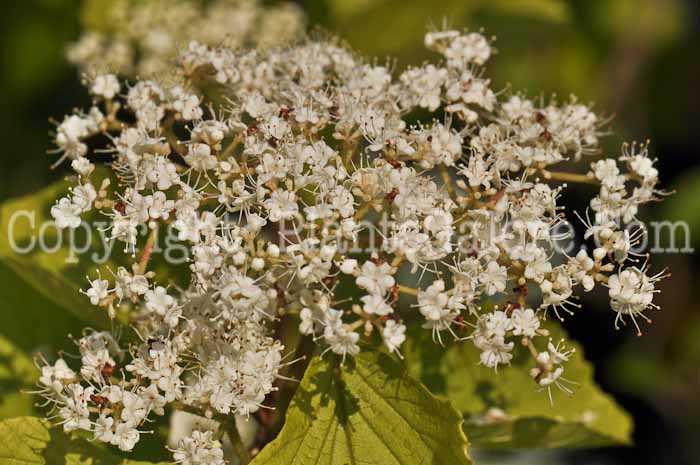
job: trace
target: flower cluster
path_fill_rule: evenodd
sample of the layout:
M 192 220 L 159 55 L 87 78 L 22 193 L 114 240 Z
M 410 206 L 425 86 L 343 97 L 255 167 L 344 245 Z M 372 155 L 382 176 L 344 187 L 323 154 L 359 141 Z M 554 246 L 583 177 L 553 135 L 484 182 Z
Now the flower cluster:
M 184 438 L 180 441 L 178 449 L 173 451 L 175 463 L 186 465 L 224 465 L 225 463 L 221 441 L 214 439 L 212 431 L 198 431 L 194 430 L 190 436 Z
M 96 439 L 130 450 L 150 414 L 160 415 L 167 403 L 216 415 L 253 413 L 263 405 L 283 367 L 283 344 L 272 335 L 280 321 L 296 323 L 299 332 L 342 359 L 360 352 L 360 342 L 381 343 L 399 356 L 411 320 L 432 333 L 434 341 L 469 339 L 480 353 L 481 364 L 494 369 L 509 363 L 517 346 L 531 352 L 534 385 L 550 392 L 552 385 L 568 391 L 563 373 L 571 352 L 552 342 L 541 322 L 548 317 L 562 317 L 578 308 L 576 293 L 607 286 L 616 322 L 645 317 L 661 275 L 650 276 L 630 254 L 636 236 L 627 232 L 641 204 L 658 198 L 657 172 L 645 146 L 625 146 L 620 158 L 601 158 L 599 144 L 604 121 L 577 100 L 543 102 L 493 90 L 482 68 L 493 52 L 489 41 L 479 33 L 444 31 L 426 34 L 425 44 L 442 59 L 392 75 L 388 67 L 366 61 L 329 39 L 263 50 L 236 50 L 192 41 L 170 70 L 172 85 L 154 79 L 123 83 L 113 75 L 100 75 L 88 84 L 96 102 L 90 110 L 69 115 L 58 126 L 55 141 L 62 160 L 70 160 L 76 187 L 51 210 L 58 225 L 76 228 L 85 212 L 96 210 L 109 217 L 109 236 L 141 259 L 130 269 L 120 266 L 108 279 L 98 275 L 84 292 L 91 302 L 113 315 L 126 312 L 139 341 L 122 348 L 109 333 L 88 333 L 79 343 L 83 366 L 75 373 L 61 360 L 43 368 L 42 391 L 66 429 L 92 430 Z M 583 224 L 585 237 L 596 246 L 569 256 L 557 252 L 558 228 L 567 220 L 559 199 L 567 181 L 599 185 Z M 190 286 L 178 289 L 148 269 L 152 241 L 164 227 L 171 227 L 190 252 Z M 217 445 L 201 434 L 186 440 L 177 454 L 180 463 L 217 463 Z M 88 147 L 96 134 L 107 136 L 111 172 L 96 170 Z M 402 295 L 414 304 L 398 305 Z M 417 113 L 433 115 L 416 122 Z M 581 166 L 578 173 L 560 169 Z M 139 231 L 151 231 L 146 242 Z
M 105 12 L 104 28 L 89 29 L 74 43 L 69 46 L 67 52 L 68 59 L 86 73 L 111 72 L 129 76 L 148 76 L 159 75 L 166 79 L 172 68 L 172 60 L 176 57 L 178 49 L 193 39 L 210 46 L 224 43 L 233 48 L 254 45 L 266 46 L 283 43 L 299 37 L 303 32 L 305 23 L 303 12 L 294 2 L 281 3 L 273 6 L 262 6 L 258 0 L 218 0 L 203 2 L 195 2 L 187 0 L 119 0 L 111 3 Z

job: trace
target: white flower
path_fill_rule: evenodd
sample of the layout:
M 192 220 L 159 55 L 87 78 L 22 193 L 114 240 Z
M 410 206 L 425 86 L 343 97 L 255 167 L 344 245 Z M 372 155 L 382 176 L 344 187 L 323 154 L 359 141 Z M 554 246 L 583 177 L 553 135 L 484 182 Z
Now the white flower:
M 564 368 L 560 366 L 549 372 L 546 373 L 539 379 L 538 384 L 545 388 L 557 383 L 559 379 L 563 373 Z
M 360 274 L 355 281 L 358 287 L 366 290 L 371 294 L 383 296 L 388 290 L 395 285 L 395 281 L 392 275 L 393 271 L 392 267 L 387 263 L 382 263 L 378 265 L 371 261 L 366 261 L 362 266 Z
M 381 294 L 371 294 L 364 296 L 360 299 L 363 303 L 363 311 L 368 314 L 373 314 L 382 316 L 387 315 L 393 312 L 393 309 L 386 302 L 384 298 Z
M 511 352 L 514 346 L 513 342 L 506 343 L 503 336 L 495 336 L 489 339 L 474 339 L 474 343 L 477 348 L 481 350 L 480 359 L 480 363 L 489 368 L 497 369 L 498 365 L 503 364 L 509 364 L 513 356 Z
M 424 221 L 424 226 L 427 231 L 438 237 L 444 236 L 449 239 L 453 232 L 452 223 L 453 225 L 453 216 L 448 212 L 441 209 L 433 209 Z
M 451 40 L 447 49 L 443 52 L 450 65 L 456 67 L 466 67 L 470 62 L 478 65 L 483 65 L 489 58 L 491 54 L 491 48 L 486 38 L 477 33 L 469 33 L 465 35 L 461 35 Z
M 121 419 L 125 422 L 134 425 L 139 424 L 146 416 L 148 412 L 147 405 L 145 399 L 138 394 L 128 391 L 123 392 L 122 402 L 123 408 L 121 412 Z
M 50 212 L 56 223 L 56 225 L 59 229 L 70 228 L 74 229 L 80 226 L 81 222 L 80 213 L 81 215 L 82 210 L 80 206 L 72 203 L 70 198 L 64 197 L 59 200 L 56 205 L 52 207 Z
M 224 257 L 219 246 L 213 245 L 213 246 L 201 244 L 193 247 L 194 262 L 193 267 L 198 273 L 201 273 L 206 276 L 210 276 L 224 264 Z
M 480 281 L 485 287 L 485 291 L 487 295 L 493 295 L 499 292 L 503 292 L 506 288 L 507 270 L 504 266 L 500 266 L 496 261 L 490 261 L 483 272 L 479 276 Z
M 497 336 L 504 337 L 508 331 L 512 330 L 513 323 L 510 317 L 504 311 L 494 311 L 484 316 L 484 325 L 486 329 L 486 333 L 487 337 Z
M 79 208 L 81 212 L 85 212 L 89 211 L 92 207 L 93 203 L 97 197 L 97 194 L 94 187 L 90 183 L 86 183 L 76 187 L 72 191 L 72 196 L 71 200 L 73 204 Z
M 286 134 L 290 131 L 290 127 L 288 123 L 284 120 L 276 116 L 271 116 L 261 127 L 268 137 L 280 140 L 284 138 Z
M 122 451 L 131 451 L 138 442 L 140 438 L 140 433 L 130 422 L 118 422 L 111 440 L 111 444 L 117 446 Z
M 144 296 L 146 303 L 146 308 L 151 311 L 163 316 L 170 315 L 173 310 L 176 306 L 175 298 L 168 294 L 168 291 L 162 286 L 157 286 L 156 288 L 147 292 Z
M 221 442 L 215 439 L 213 431 L 199 431 L 195 430 L 188 436 L 181 439 L 177 449 L 173 450 L 173 457 L 176 463 L 184 465 L 225 465 L 224 454 Z
M 596 162 L 591 165 L 593 171 L 596 178 L 602 182 L 602 184 L 615 189 L 623 187 L 625 180 L 624 176 L 621 176 L 615 160 L 613 159 L 605 159 Z
M 65 432 L 69 432 L 77 430 L 89 430 L 90 428 L 88 401 L 94 391 L 93 387 L 84 388 L 78 384 L 72 384 L 66 387 L 67 394 L 64 399 L 65 405 L 59 409 L 58 413 L 62 420 L 63 428 Z
M 111 237 L 112 239 L 117 238 L 130 245 L 135 245 L 136 243 L 138 232 L 138 226 L 139 224 L 138 219 L 131 216 L 124 216 L 117 212 L 112 219 L 112 232 Z
M 88 280 L 90 284 L 90 287 L 85 293 L 90 300 L 92 305 L 97 305 L 104 299 L 108 297 L 109 293 L 109 283 L 107 280 L 99 279 L 92 280 Z
M 174 207 L 175 203 L 173 200 L 167 200 L 165 194 L 161 191 L 156 191 L 154 194 L 144 197 L 144 207 L 148 209 L 148 215 L 153 219 L 157 219 L 168 220 L 170 212 Z
M 342 355 L 344 359 L 347 355 L 355 356 L 359 353 L 360 349 L 357 343 L 359 340 L 359 334 L 355 332 L 347 330 L 344 326 L 335 327 L 331 326 L 326 326 L 324 333 L 324 339 L 329 345 L 329 349 L 333 351 L 335 354 Z
M 440 321 L 445 315 L 449 301 L 449 296 L 444 292 L 445 288 L 444 280 L 436 280 L 424 291 L 418 293 L 418 304 L 421 312 L 427 320 Z
M 71 163 L 71 167 L 80 175 L 84 177 L 87 177 L 94 171 L 95 167 L 87 158 L 83 157 L 79 157 L 74 159 Z
M 347 355 L 355 356 L 361 350 L 357 344 L 359 340 L 359 334 L 349 329 L 342 321 L 342 312 L 338 310 L 328 309 L 323 336 L 329 346 L 327 350 L 330 350 L 336 354 L 343 356 L 343 361 Z
M 575 349 L 565 350 L 562 339 L 555 347 L 551 340 L 547 343 L 548 354 L 549 356 L 547 361 L 548 361 L 556 365 L 562 364 L 564 362 L 568 362 L 571 356 L 575 351 Z
M 387 320 L 384 327 L 382 334 L 385 343 L 390 353 L 391 352 L 398 352 L 399 347 L 402 345 L 406 338 L 405 334 L 406 326 L 402 324 L 398 323 L 393 320 Z
M 269 220 L 273 222 L 277 222 L 281 220 L 287 220 L 292 218 L 298 214 L 298 206 L 296 202 L 296 197 L 294 192 L 278 189 L 271 194 L 269 199 L 264 201 L 264 205 L 269 213 Z
M 312 310 L 308 308 L 303 308 L 299 313 L 300 319 L 299 330 L 303 335 L 313 334 L 315 325 L 315 323 Z
M 448 43 L 455 38 L 460 36 L 460 32 L 453 30 L 445 30 L 447 31 L 429 32 L 424 35 L 424 44 L 426 48 L 434 50 L 438 50 L 446 43 Z
M 435 123 L 429 132 L 424 132 L 419 135 L 425 142 L 426 149 L 423 155 L 422 166 L 429 168 L 437 164 L 443 164 L 447 166 L 452 166 L 462 157 L 462 137 L 455 131 L 439 123 Z
M 436 68 L 433 64 L 420 68 L 411 68 L 401 74 L 400 79 L 403 84 L 408 88 L 407 105 L 416 104 L 421 107 L 426 108 L 430 111 L 434 111 L 441 105 L 441 88 L 447 78 L 448 72 L 442 68 Z
M 77 375 L 73 370 L 69 368 L 64 359 L 60 358 L 52 365 L 45 365 L 41 367 L 41 375 L 39 378 L 39 384 L 57 393 L 62 392 L 65 386 L 75 383 L 77 380 Z
M 193 120 L 201 118 L 203 114 L 200 104 L 199 97 L 193 94 L 190 94 L 180 91 L 176 93 L 176 99 L 173 103 L 173 108 L 180 113 L 185 120 Z
M 163 191 L 168 189 L 179 181 L 179 177 L 175 165 L 163 157 L 158 156 L 154 158 L 152 162 L 146 165 L 145 176 L 147 180 L 155 185 L 157 189 Z
M 344 259 L 339 266 L 340 270 L 345 274 L 354 274 L 358 267 L 358 263 L 356 259 Z
M 107 443 L 111 443 L 114 436 L 113 428 L 114 422 L 114 418 L 101 414 L 95 423 L 94 432 L 94 436 L 96 440 Z
M 90 91 L 95 95 L 102 97 L 109 100 L 114 98 L 120 92 L 120 84 L 118 78 L 113 74 L 103 74 L 96 77 Z
M 211 147 L 205 143 L 194 143 L 188 146 L 188 151 L 184 158 L 186 162 L 196 170 L 201 171 L 206 171 L 211 170 L 217 167 L 218 163 L 216 156 L 212 154 Z
M 655 288 L 655 282 L 661 278 L 661 274 L 651 277 L 647 276 L 645 272 L 638 268 L 634 267 L 630 267 L 623 270 L 616 274 L 610 276 L 608 282 L 610 302 L 613 311 L 618 312 L 615 321 L 616 328 L 619 320 L 626 316 L 630 316 L 637 330 L 638 334 L 642 334 L 635 317 L 639 316 L 646 319 L 643 312 L 648 309 L 657 307 L 652 303 L 654 294 L 658 292 Z
M 152 384 L 145 388 L 141 387 L 138 392 L 138 396 L 144 401 L 145 408 L 148 413 L 152 411 L 159 415 L 164 415 L 164 408 L 167 403 L 166 397 L 160 394 L 158 388 L 157 384 Z
M 540 325 L 539 319 L 532 309 L 524 309 L 517 308 L 511 313 L 512 330 L 513 334 L 531 338 L 535 337 Z
M 64 152 L 66 156 L 74 159 L 83 156 L 87 153 L 87 146 L 81 141 L 90 135 L 89 121 L 76 115 L 72 115 L 66 117 L 62 123 L 58 126 L 55 141 L 60 150 Z

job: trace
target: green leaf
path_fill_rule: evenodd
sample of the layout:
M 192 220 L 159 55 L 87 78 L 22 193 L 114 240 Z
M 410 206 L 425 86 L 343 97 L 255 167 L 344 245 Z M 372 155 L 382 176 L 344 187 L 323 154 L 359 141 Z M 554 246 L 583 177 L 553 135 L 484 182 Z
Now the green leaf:
M 420 383 L 409 377 L 403 367 L 386 354 L 367 350 L 353 359 L 348 359 L 342 367 L 336 365 L 332 356 L 313 358 L 286 414 L 286 422 L 278 437 L 253 460 L 252 465 L 292 465 L 347 464 L 406 465 L 413 464 L 454 465 L 471 463 L 466 452 L 467 440 L 460 426 L 461 417 L 448 402 L 434 397 Z
M 16 416 L 34 414 L 33 397 L 20 391 L 31 388 L 38 373 L 31 360 L 26 354 L 19 350 L 5 337 L 0 336 L 0 420 Z
M 19 280 L 27 284 L 51 302 L 73 314 L 79 319 L 97 328 L 109 328 L 109 322 L 105 311 L 90 304 L 86 296 L 78 291 L 88 286 L 86 276 L 95 277 L 98 271 L 108 280 L 119 265 L 129 268 L 137 259 L 129 253 L 124 253 L 123 242 L 106 240 L 108 233 L 104 231 L 109 222 L 102 213 L 95 211 L 83 216 L 83 222 L 79 228 L 59 231 L 54 224 L 49 211 L 59 198 L 67 194 L 70 183 L 66 181 L 59 181 L 33 194 L 7 201 L 0 205 L 0 263 Z M 186 263 L 180 265 L 167 263 L 161 244 L 168 245 L 163 230 L 157 243 L 160 249 L 154 252 L 148 268 L 156 272 L 161 283 L 173 283 L 183 287 L 189 282 L 189 269 Z M 109 174 L 105 169 L 99 168 L 93 176 L 93 182 L 98 186 Z M 146 227 L 140 231 L 143 237 L 140 244 L 145 244 Z
M 431 342 L 429 334 L 413 334 L 407 341 L 406 358 L 410 373 L 424 383 L 433 393 L 447 396 L 465 416 L 465 430 L 473 446 L 481 448 L 542 448 L 565 447 L 595 447 L 618 444 L 629 444 L 632 424 L 629 415 L 616 404 L 612 398 L 597 387 L 593 379 L 593 369 L 584 358 L 582 348 L 571 341 L 567 341 L 567 346 L 576 347 L 576 352 L 566 366 L 564 376 L 580 385 L 573 386 L 574 396 L 568 396 L 554 388 L 553 393 L 553 407 L 546 392 L 537 392 L 536 386 L 529 374 L 533 361 L 527 350 L 518 346 L 511 366 L 499 368 L 498 373 L 479 364 L 479 353 L 470 342 L 448 344 L 446 350 Z M 566 335 L 557 324 L 549 324 L 554 341 Z M 508 417 L 500 418 L 485 415 L 489 409 L 501 409 Z
M 87 287 L 86 275 L 94 276 L 96 265 L 92 255 L 101 242 L 94 229 L 88 234 L 84 229 L 60 231 L 52 224 L 50 209 L 57 199 L 67 193 L 69 184 L 63 180 L 33 194 L 4 202 L 0 207 L 0 263 L 19 280 L 25 283 L 51 302 L 75 315 L 82 320 L 98 327 L 107 327 L 108 323 L 105 312 L 91 305 L 86 297 L 79 293 L 79 289 Z M 91 251 L 81 254 L 76 252 L 88 245 Z
M 79 335 L 84 323 L 66 309 L 54 303 L 20 278 L 0 259 L 0 280 L 3 284 L 0 288 L 0 334 L 8 339 L 14 346 L 28 354 L 34 353 L 38 350 L 45 354 L 53 354 L 61 348 L 70 348 L 75 349 L 75 345 L 68 339 L 67 334 Z
M 120 457 L 107 448 L 103 448 L 84 439 L 71 437 L 65 434 L 59 428 L 50 428 L 48 421 L 33 417 L 20 417 L 0 422 L 0 465 L 55 465 L 59 464 L 72 465 L 147 465 L 151 463 L 125 459 Z

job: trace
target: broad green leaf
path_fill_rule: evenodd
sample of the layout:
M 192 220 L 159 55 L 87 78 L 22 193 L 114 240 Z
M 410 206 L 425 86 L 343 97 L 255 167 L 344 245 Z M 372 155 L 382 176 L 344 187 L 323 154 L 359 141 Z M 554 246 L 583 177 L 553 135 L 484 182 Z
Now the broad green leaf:
M 31 360 L 24 352 L 18 350 L 6 337 L 0 336 L 0 419 L 8 418 L 21 415 L 28 415 L 34 413 L 33 397 L 20 391 L 32 388 L 38 373 Z
M 498 373 L 479 364 L 479 353 L 469 341 L 449 344 L 444 349 L 430 341 L 430 335 L 413 334 L 407 341 L 405 358 L 411 374 L 423 382 L 433 393 L 447 396 L 465 416 L 465 430 L 473 446 L 483 448 L 541 448 L 564 447 L 594 447 L 630 443 L 631 417 L 619 407 L 610 396 L 601 391 L 594 382 L 592 366 L 585 360 L 581 347 L 568 340 L 567 346 L 576 347 L 576 352 L 566 366 L 564 376 L 579 384 L 572 387 L 575 395 L 569 396 L 553 388 L 553 406 L 546 392 L 539 392 L 529 373 L 532 363 L 531 355 L 523 347 L 517 347 L 511 367 L 500 367 Z M 555 324 L 549 324 L 553 340 L 561 338 L 565 333 Z M 486 415 L 490 409 L 499 409 L 507 414 L 505 418 Z
M 388 355 L 368 350 L 341 366 L 334 363 L 332 355 L 312 360 L 286 414 L 286 422 L 278 437 L 253 460 L 252 465 L 358 465 L 411 465 L 415 464 L 454 465 L 471 463 L 466 452 L 467 440 L 460 426 L 461 417 L 447 401 L 436 398 L 419 383 L 407 375 L 405 369 Z
M 79 289 L 87 287 L 86 275 L 94 276 L 96 265 L 92 255 L 100 243 L 98 235 L 94 229 L 87 235 L 86 229 L 60 231 L 53 225 L 50 209 L 56 200 L 68 192 L 68 182 L 60 181 L 36 193 L 4 202 L 0 207 L 0 263 L 19 280 L 24 282 L 51 302 L 75 315 L 80 319 L 98 327 L 104 327 L 108 325 L 105 313 L 91 305 L 86 297 L 79 293 Z M 77 252 L 88 247 L 89 251 L 81 254 Z M 5 310 L 17 312 L 17 308 Z
M 51 302 L 75 315 L 79 319 L 97 328 L 110 327 L 105 311 L 90 304 L 89 300 L 78 290 L 88 288 L 87 276 L 95 278 L 98 271 L 108 280 L 119 265 L 130 267 L 138 258 L 124 252 L 123 243 L 105 240 L 109 233 L 103 231 L 109 219 L 97 211 L 86 215 L 82 225 L 75 230 L 58 231 L 49 212 L 57 199 L 68 193 L 69 182 L 59 181 L 33 194 L 4 202 L 0 207 L 0 264 Z M 168 265 L 163 255 L 154 251 L 149 269 L 157 272 L 159 282 L 169 284 L 173 281 L 180 286 L 186 286 L 188 280 L 187 265 Z M 107 173 L 101 169 L 94 177 L 97 185 Z M 147 231 L 143 229 L 141 244 L 145 244 Z M 157 244 L 165 244 L 164 232 Z
M 94 258 L 104 259 L 106 252 L 97 228 L 92 228 L 92 240 L 88 241 L 84 231 L 73 236 L 80 249 L 72 254 L 68 245 L 73 233 L 66 231 L 59 233 L 51 224 L 50 209 L 57 199 L 67 193 L 69 184 L 63 180 L 31 195 L 9 200 L 0 205 L 0 280 L 3 284 L 0 288 L 0 418 L 34 413 L 33 403 L 36 399 L 30 395 L 18 393 L 20 389 L 32 384 L 38 372 L 31 364 L 30 357 L 40 354 L 53 361 L 60 350 L 75 354 L 78 350 L 68 336 L 80 337 L 85 326 L 98 329 L 110 326 L 104 310 L 91 305 L 88 299 L 78 291 L 87 287 L 86 274 L 95 278 L 97 269 L 108 279 L 111 275 L 107 267 L 114 271 L 118 265 L 129 266 L 135 258 L 124 253 L 120 245 L 115 243 L 106 263 L 99 265 Z M 3 381 L 5 352 L 2 338 L 7 338 L 9 358 L 10 347 L 21 351 L 17 355 L 28 361 L 34 376 Z M 168 283 L 177 278 L 174 273 L 180 271 L 177 267 L 167 265 L 161 254 L 154 254 L 148 269 L 156 270 L 160 282 Z M 163 439 L 157 435 L 145 435 L 139 446 L 140 452 L 154 458 L 156 452 L 150 452 L 151 442 L 156 443 Z M 89 225 L 104 218 L 97 213 L 85 219 Z M 127 340 L 133 333 L 126 333 L 123 340 Z M 54 247 L 60 241 L 61 247 Z M 39 238 L 43 238 L 44 248 Z
M 59 349 L 76 348 L 68 339 L 67 334 L 79 335 L 84 323 L 67 309 L 56 304 L 17 275 L 0 258 L 0 280 L 3 284 L 0 288 L 0 334 L 9 340 L 19 349 L 28 354 L 33 354 L 39 351 L 45 354 L 53 354 Z
M 48 421 L 33 417 L 19 417 L 0 422 L 0 465 L 56 465 L 60 464 L 71 465 L 148 465 L 149 462 L 134 461 L 122 458 L 115 454 L 110 449 L 101 447 L 84 439 L 71 437 L 62 432 L 59 428 L 50 428 Z

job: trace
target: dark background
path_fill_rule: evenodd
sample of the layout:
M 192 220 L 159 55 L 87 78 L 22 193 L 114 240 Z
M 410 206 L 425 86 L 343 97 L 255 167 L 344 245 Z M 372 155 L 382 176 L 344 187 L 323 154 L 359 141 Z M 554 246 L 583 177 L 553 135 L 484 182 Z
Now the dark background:
M 614 116 L 611 125 L 616 134 L 605 140 L 605 152 L 616 154 L 623 140 L 651 140 L 651 152 L 656 155 L 664 189 L 677 191 L 673 197 L 642 212 L 646 218 L 688 221 L 691 229 L 691 245 L 700 246 L 700 143 L 697 130 L 700 105 L 699 83 L 700 2 L 693 0 L 603 0 L 579 1 L 517 0 L 432 2 L 380 0 L 329 0 L 300 2 L 311 23 L 337 33 L 356 49 L 382 60 L 389 55 L 397 57 L 396 68 L 419 63 L 430 56 L 422 48 L 422 35 L 430 24 L 472 28 L 496 35 L 498 53 L 487 67 L 496 88 L 529 89 L 529 95 L 576 94 L 585 102 L 593 101 L 598 112 Z M 521 463 L 624 464 L 700 464 L 700 304 L 700 279 L 695 272 L 700 264 L 695 254 L 662 254 L 653 259 L 654 270 L 669 267 L 674 275 L 661 284 L 660 310 L 650 314 L 654 322 L 639 339 L 630 331 L 616 332 L 604 294 L 585 298 L 584 309 L 566 323 L 571 335 L 585 346 L 587 358 L 596 365 L 596 379 L 635 417 L 635 447 L 497 458 Z M 0 200 L 30 193 L 63 175 L 49 170 L 50 118 L 61 119 L 64 114 L 89 103 L 77 73 L 64 59 L 64 45 L 78 37 L 85 7 L 98 12 L 109 0 L 82 2 L 75 0 L 27 0 L 3 3 L 0 21 Z M 564 200 L 568 207 L 586 208 L 576 191 Z M 0 312 L 21 311 L 1 303 Z

